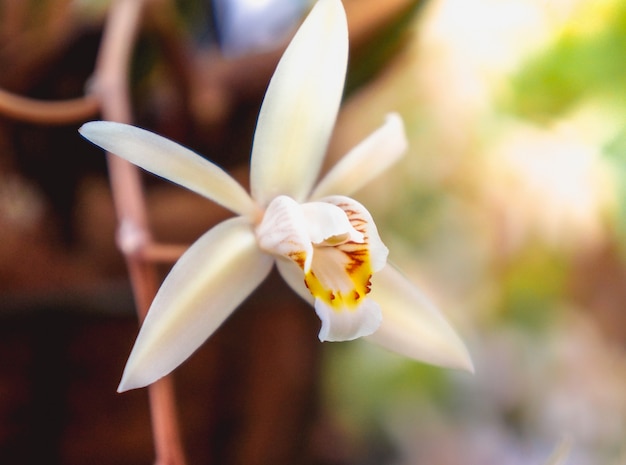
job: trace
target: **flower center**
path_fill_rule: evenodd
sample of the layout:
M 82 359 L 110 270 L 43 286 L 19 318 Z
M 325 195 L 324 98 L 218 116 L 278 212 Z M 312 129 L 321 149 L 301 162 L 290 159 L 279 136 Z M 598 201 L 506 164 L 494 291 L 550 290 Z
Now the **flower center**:
M 366 297 L 370 293 L 372 275 L 385 265 L 388 252 L 379 237 L 371 216 L 364 207 L 352 199 L 341 196 L 328 197 L 318 202 L 299 204 L 289 197 L 279 196 L 270 203 L 261 222 L 256 229 L 257 240 L 260 248 L 268 253 L 291 260 L 299 268 L 308 291 L 315 299 L 315 308 L 322 321 L 321 339 L 334 340 L 350 339 L 373 332 L 380 323 L 380 308 Z

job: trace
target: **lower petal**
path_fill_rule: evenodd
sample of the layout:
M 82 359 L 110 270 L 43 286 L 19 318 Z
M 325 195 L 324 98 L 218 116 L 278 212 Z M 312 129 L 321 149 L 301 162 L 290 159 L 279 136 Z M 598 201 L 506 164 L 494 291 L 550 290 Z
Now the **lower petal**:
M 141 329 L 128 361 L 118 391 L 123 391 L 148 385 L 169 373 L 186 359 L 212 334 L 231 313 L 265 278 L 271 270 L 273 259 L 258 249 L 255 236 L 248 221 L 243 218 L 234 218 L 221 223 L 199 238 L 176 263 L 158 291 Z
M 310 276 L 307 285 L 301 269 L 296 263 L 288 259 L 277 259 L 276 263 L 278 271 L 289 286 L 302 298 L 314 307 L 317 314 L 321 321 L 321 328 L 318 336 L 321 341 L 347 341 L 372 334 L 380 326 L 382 318 L 379 305 L 371 299 L 365 297 L 357 304 L 353 296 L 340 296 L 337 290 L 333 302 L 341 301 L 340 305 L 334 305 L 323 298 L 316 297 L 310 292 L 311 281 Z
M 388 265 L 373 277 L 371 297 L 381 306 L 383 318 L 380 328 L 367 339 L 387 349 L 414 359 L 437 365 L 473 371 L 473 365 L 467 349 L 459 337 L 436 307 L 409 281 L 391 265 Z
M 370 298 L 365 298 L 357 307 L 351 308 L 346 307 L 340 308 L 326 304 L 323 299 L 315 299 L 315 310 L 322 323 L 320 331 L 318 336 L 321 341 L 344 341 L 356 339 L 364 336 L 368 336 L 375 332 L 379 327 L 382 319 L 380 306 Z

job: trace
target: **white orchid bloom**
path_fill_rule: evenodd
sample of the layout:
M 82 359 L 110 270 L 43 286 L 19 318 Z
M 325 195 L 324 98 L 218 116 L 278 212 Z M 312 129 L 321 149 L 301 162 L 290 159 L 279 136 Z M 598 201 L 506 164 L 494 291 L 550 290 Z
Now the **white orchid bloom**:
M 267 276 L 275 264 L 288 285 L 313 305 L 322 322 L 319 337 L 322 341 L 348 340 L 364 336 L 391 350 L 433 364 L 473 370 L 466 348 L 441 314 L 397 271 L 387 263 L 387 252 L 370 214 L 361 204 L 347 197 L 399 159 L 407 146 L 401 117 L 390 114 L 385 124 L 354 148 L 314 187 L 341 101 L 347 63 L 348 45 L 346 17 L 340 0 L 319 0 L 284 53 L 271 80 L 259 115 L 251 157 L 251 194 L 220 168 L 176 143 L 136 127 L 110 122 L 88 122 L 79 132 L 95 144 L 151 172 L 193 190 L 238 214 L 206 232 L 181 256 L 161 286 L 144 321 L 121 380 L 119 391 L 146 386 L 170 372 L 190 356 Z

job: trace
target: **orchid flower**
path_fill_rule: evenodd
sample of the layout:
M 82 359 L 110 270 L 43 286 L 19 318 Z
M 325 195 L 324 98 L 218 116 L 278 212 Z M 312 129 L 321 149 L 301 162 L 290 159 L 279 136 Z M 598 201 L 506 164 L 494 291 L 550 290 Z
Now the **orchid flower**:
M 381 240 L 372 217 L 362 204 L 348 197 L 400 158 L 407 146 L 402 120 L 396 113 L 388 116 L 385 123 L 350 152 L 314 187 L 340 105 L 347 65 L 348 45 L 346 16 L 340 0 L 320 0 L 312 9 L 284 53 L 271 80 L 260 111 L 251 153 L 250 194 L 221 168 L 176 143 L 139 128 L 112 122 L 89 122 L 79 132 L 91 142 L 159 176 L 179 184 L 231 210 L 239 216 L 225 220 L 200 237 L 178 260 L 158 291 L 144 321 L 122 376 L 119 391 L 146 386 L 170 372 L 191 355 L 268 275 L 274 265 L 290 287 L 311 304 L 321 320 L 320 341 L 341 341 L 364 337 L 389 349 L 425 362 L 473 370 L 466 348 L 445 319 L 404 276 L 387 263 L 388 250 Z

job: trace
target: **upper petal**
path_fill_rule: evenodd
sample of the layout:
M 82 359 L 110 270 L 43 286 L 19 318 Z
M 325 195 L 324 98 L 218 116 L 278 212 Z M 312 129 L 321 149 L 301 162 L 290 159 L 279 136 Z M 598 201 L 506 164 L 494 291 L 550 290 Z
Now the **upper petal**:
M 251 158 L 251 190 L 253 198 L 264 207 L 276 196 L 282 194 L 288 195 L 298 201 L 305 200 L 318 174 L 339 107 L 345 79 L 348 50 L 348 34 L 345 13 L 340 0 L 319 0 L 303 23 L 283 55 L 269 84 L 257 123 Z
M 273 259 L 258 249 L 255 237 L 248 222 L 243 218 L 234 218 L 221 223 L 206 233 L 190 247 L 174 266 L 160 288 L 144 321 L 126 366 L 119 388 L 119 392 L 148 385 L 170 372 L 186 359 L 208 338 L 238 305 L 265 279 L 272 267 Z
M 464 344 L 443 316 L 411 282 L 391 266 L 387 265 L 373 278 L 371 297 L 381 306 L 383 318 L 380 328 L 367 339 L 390 350 L 412 358 L 432 364 L 473 371 L 472 361 Z
M 399 160 L 406 150 L 407 142 L 403 121 L 397 113 L 392 113 L 387 116 L 384 124 L 356 146 L 337 163 L 323 178 L 317 185 L 311 195 L 312 201 L 333 194 L 342 195 L 351 195 Z
M 126 124 L 104 121 L 97 121 L 84 124 L 79 130 L 82 136 L 104 149 L 119 156 L 152 173 L 179 184 L 241 215 L 251 215 L 256 211 L 256 206 L 244 188 L 222 169 L 190 150 L 170 140 L 148 131 Z

